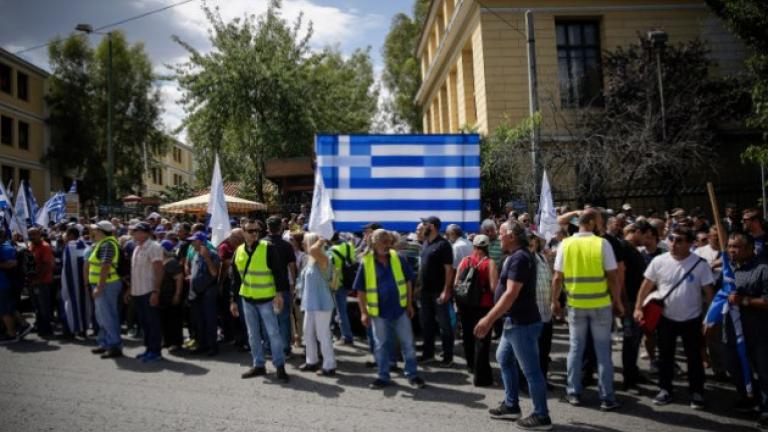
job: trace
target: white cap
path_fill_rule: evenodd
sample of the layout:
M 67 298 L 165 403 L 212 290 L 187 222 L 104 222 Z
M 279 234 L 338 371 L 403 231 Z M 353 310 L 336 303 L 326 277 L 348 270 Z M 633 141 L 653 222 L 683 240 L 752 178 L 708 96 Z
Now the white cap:
M 161 219 L 161 215 L 156 212 L 152 212 L 147 216 L 147 220 L 154 219 Z
M 103 220 L 96 223 L 97 224 L 92 224 L 90 225 L 90 229 L 92 229 L 96 230 L 97 229 L 106 232 L 112 233 L 114 230 L 114 225 L 109 221 Z

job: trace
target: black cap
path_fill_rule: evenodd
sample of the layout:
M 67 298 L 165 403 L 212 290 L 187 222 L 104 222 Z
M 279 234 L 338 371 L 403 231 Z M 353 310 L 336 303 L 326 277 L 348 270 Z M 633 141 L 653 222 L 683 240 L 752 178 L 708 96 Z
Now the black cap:
M 148 223 L 144 222 L 140 222 L 136 224 L 130 227 L 128 227 L 135 231 L 141 231 L 149 233 L 152 233 L 153 231 L 151 227 Z
M 363 230 L 369 229 L 374 230 L 382 228 L 382 226 L 380 223 L 376 222 L 372 222 L 363 226 Z
M 439 229 L 441 225 L 441 221 L 438 217 L 434 216 L 430 216 L 426 218 L 421 218 L 421 221 L 424 222 L 429 223 L 433 225 L 437 228 Z

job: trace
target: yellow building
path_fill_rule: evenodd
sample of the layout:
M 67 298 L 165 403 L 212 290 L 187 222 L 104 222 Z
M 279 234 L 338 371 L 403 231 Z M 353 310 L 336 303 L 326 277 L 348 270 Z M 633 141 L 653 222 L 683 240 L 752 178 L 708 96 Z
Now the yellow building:
M 556 136 L 558 131 L 548 107 L 567 111 L 579 107 L 603 86 L 600 68 L 600 52 L 636 42 L 638 37 L 653 29 L 662 29 L 668 34 L 670 44 L 699 38 L 708 42 L 714 59 L 725 73 L 741 70 L 746 48 L 724 29 L 717 17 L 710 13 L 703 1 L 687 0 L 535 0 L 483 0 L 433 0 L 417 46 L 417 56 L 420 62 L 423 83 L 416 96 L 415 103 L 422 108 L 424 132 L 429 133 L 453 133 L 465 126 L 476 127 L 479 132 L 485 134 L 492 132 L 499 123 L 507 120 L 515 124 L 529 114 L 528 75 L 525 12 L 530 9 L 534 15 L 540 105 L 543 117 L 542 135 Z
M 46 123 L 47 114 L 44 98 L 48 73 L 0 47 L 0 178 L 6 187 L 12 178 L 14 194 L 21 179 L 28 181 L 38 203 L 42 204 L 48 198 L 52 187 L 50 171 L 41 161 L 49 142 L 49 132 Z
M 148 197 L 157 196 L 169 186 L 177 186 L 183 184 L 194 186 L 195 179 L 194 174 L 195 167 L 194 162 L 194 155 L 192 147 L 179 141 L 172 139 L 169 150 L 163 157 L 156 160 L 154 164 L 150 165 L 150 168 L 144 179 L 144 195 Z

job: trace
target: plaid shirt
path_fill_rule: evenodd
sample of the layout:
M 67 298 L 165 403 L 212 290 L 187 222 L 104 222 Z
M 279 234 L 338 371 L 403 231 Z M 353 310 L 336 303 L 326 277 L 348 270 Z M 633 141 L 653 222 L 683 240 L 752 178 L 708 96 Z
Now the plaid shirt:
M 546 259 L 539 253 L 535 253 L 536 267 L 536 301 L 543 324 L 551 321 L 551 288 L 552 272 Z

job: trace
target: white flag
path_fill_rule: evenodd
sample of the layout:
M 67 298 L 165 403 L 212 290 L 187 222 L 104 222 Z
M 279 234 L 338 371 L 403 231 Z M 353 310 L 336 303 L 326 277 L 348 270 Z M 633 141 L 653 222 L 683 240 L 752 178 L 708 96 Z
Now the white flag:
M 29 211 L 26 190 L 24 187 L 24 181 L 22 180 L 19 185 L 14 208 L 14 217 L 11 221 L 11 232 L 20 232 L 25 241 L 28 241 L 27 226 L 30 221 L 31 223 L 32 216 Z
M 539 208 L 539 233 L 543 235 L 547 242 L 553 238 L 560 229 L 559 225 L 557 221 L 557 216 L 551 189 L 547 175 L 546 170 L 544 170 L 543 175 L 540 199 Z
M 229 236 L 231 229 L 221 174 L 218 155 L 216 155 L 207 211 L 210 216 L 209 226 L 212 232 L 211 237 L 211 241 L 214 246 L 217 246 Z
M 326 240 L 330 240 L 334 233 L 333 222 L 334 218 L 334 214 L 332 209 L 329 195 L 324 186 L 323 179 L 319 166 L 316 170 L 314 190 L 309 223 L 309 231 L 317 234 Z

